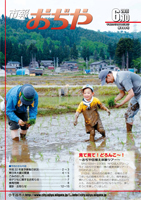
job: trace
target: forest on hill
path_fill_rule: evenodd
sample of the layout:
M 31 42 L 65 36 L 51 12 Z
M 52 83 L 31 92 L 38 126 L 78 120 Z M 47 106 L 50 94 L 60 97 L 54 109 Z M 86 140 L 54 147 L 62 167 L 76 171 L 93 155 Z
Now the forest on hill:
M 36 56 L 36 60 L 45 60 L 52 59 L 58 56 L 59 63 L 68 60 L 76 60 L 79 58 L 83 58 L 84 60 L 92 58 L 93 61 L 103 60 L 111 58 L 113 60 L 120 66 L 122 61 L 118 55 L 122 56 L 123 52 L 119 52 L 120 50 L 118 47 L 118 54 L 117 51 L 117 47 L 119 42 L 121 38 L 132 43 L 129 54 L 130 54 L 130 59 L 129 66 L 133 65 L 133 60 L 139 58 L 139 49 L 141 38 L 141 32 L 137 33 L 119 32 L 104 32 L 89 30 L 83 28 L 77 27 L 73 30 L 70 30 L 70 24 L 67 28 L 60 30 L 51 30 L 51 27 L 57 27 L 61 26 L 61 22 L 56 22 L 51 18 L 49 19 L 51 26 L 45 30 L 40 30 L 37 28 L 33 30 L 27 29 L 26 25 L 29 19 L 22 20 L 12 19 L 6 17 L 6 52 L 7 61 L 20 61 L 23 55 L 23 65 L 26 66 L 30 63 L 33 54 Z M 0 20 L 0 49 L 1 65 L 4 64 L 4 56 L 5 26 L 5 20 L 3 14 Z M 39 27 L 43 26 L 44 22 L 40 21 Z M 138 55 L 135 56 L 135 51 L 138 50 Z M 128 45 L 125 45 L 127 49 Z M 124 54 L 126 54 L 126 48 Z

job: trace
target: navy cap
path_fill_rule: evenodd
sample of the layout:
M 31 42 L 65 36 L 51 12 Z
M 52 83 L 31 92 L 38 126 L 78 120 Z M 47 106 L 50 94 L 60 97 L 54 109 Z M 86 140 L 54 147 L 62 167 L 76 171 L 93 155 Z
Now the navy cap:
M 32 85 L 28 84 L 24 84 L 21 88 L 21 95 L 20 99 L 23 104 L 27 105 L 27 106 L 32 104 L 34 100 L 35 94 L 35 90 Z
M 99 79 L 101 79 L 101 84 L 102 86 L 105 85 L 106 81 L 107 80 L 105 80 L 107 76 L 110 71 L 108 70 L 102 70 L 99 74 Z
M 89 88 L 93 91 L 91 92 L 94 92 L 94 90 L 92 86 L 88 84 L 86 86 L 85 84 L 82 88 L 82 91 L 87 88 Z

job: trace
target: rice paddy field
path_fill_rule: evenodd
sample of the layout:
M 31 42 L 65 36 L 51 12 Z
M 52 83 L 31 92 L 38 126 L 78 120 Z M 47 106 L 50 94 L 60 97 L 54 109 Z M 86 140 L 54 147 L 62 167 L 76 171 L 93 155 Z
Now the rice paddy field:
M 141 123 L 140 112 L 136 115 L 132 133 L 127 133 L 126 130 L 124 115 L 125 114 L 127 105 L 124 108 L 118 109 L 111 108 L 111 114 L 109 117 L 106 111 L 100 110 L 99 111 L 102 122 L 106 132 L 106 136 L 104 139 L 96 130 L 95 142 L 85 142 L 85 140 L 89 138 L 89 134 L 86 134 L 84 120 L 82 113 L 79 117 L 77 126 L 73 125 L 75 111 L 82 98 L 80 90 L 82 86 L 77 83 L 80 81 L 74 82 L 71 86 L 66 82 L 62 84 L 68 84 L 68 92 L 67 96 L 59 96 L 59 90 L 61 86 L 55 79 L 53 85 L 57 84 L 56 88 L 48 85 L 42 85 L 38 78 L 36 84 L 32 84 L 39 87 L 35 87 L 39 95 L 39 106 L 36 124 L 30 127 L 27 134 L 26 140 L 21 140 L 18 142 L 12 141 L 10 134 L 10 130 L 6 122 L 6 160 L 7 166 L 12 163 L 33 163 L 37 166 L 41 166 L 45 165 L 49 167 L 51 165 L 64 167 L 64 165 L 71 165 L 72 172 L 74 172 L 74 156 L 75 152 L 96 152 L 100 151 L 104 152 L 111 151 L 121 151 L 123 152 L 130 151 L 134 152 L 135 159 L 134 166 L 135 177 L 134 180 L 135 186 L 134 191 L 114 192 L 111 191 L 107 192 L 93 192 L 89 191 L 85 192 L 78 192 L 79 196 L 75 197 L 71 196 L 72 192 L 69 192 L 70 196 L 66 197 L 38 197 L 40 196 L 28 197 L 25 196 L 21 197 L 8 196 L 11 194 L 17 194 L 13 192 L 7 192 L 7 199 L 37 199 L 42 200 L 46 199 L 61 200 L 67 199 L 72 200 L 93 200 L 97 199 L 104 200 L 123 200 L 127 199 L 136 200 L 141 200 L 141 131 Z M 4 199 L 4 195 L 5 181 L 4 174 L 5 176 L 5 131 L 4 114 L 1 114 L 0 127 L 0 199 Z M 85 78 L 89 79 L 88 83 L 94 86 L 95 91 L 95 96 L 99 98 L 106 106 L 110 106 L 108 99 L 118 94 L 117 88 L 113 86 L 106 87 L 95 86 L 95 83 L 90 80 L 95 77 L 86 75 L 83 81 L 83 77 L 79 77 L 83 84 L 86 80 Z M 17 85 L 19 80 L 12 77 L 11 81 L 9 77 L 7 91 L 10 89 L 10 85 Z M 72 174 L 71 181 L 72 185 L 71 186 L 73 191 L 75 179 L 73 173 Z M 102 194 L 106 197 L 91 197 L 90 194 Z M 44 190 L 43 185 L 41 182 L 37 189 Z M 0 87 L 2 97 L 4 95 L 4 87 Z M 70 75 L 66 75 L 67 79 L 70 77 L 69 81 L 72 81 Z M 81 196 L 81 194 L 89 195 L 88 197 Z M 42 194 L 45 192 L 38 192 L 38 194 Z M 23 194 L 27 194 L 25 191 Z M 36 192 L 32 192 L 33 195 Z M 52 194 L 56 194 L 54 191 Z M 67 192 L 63 193 L 67 195 Z M 9 82 L 14 81 L 16 82 Z

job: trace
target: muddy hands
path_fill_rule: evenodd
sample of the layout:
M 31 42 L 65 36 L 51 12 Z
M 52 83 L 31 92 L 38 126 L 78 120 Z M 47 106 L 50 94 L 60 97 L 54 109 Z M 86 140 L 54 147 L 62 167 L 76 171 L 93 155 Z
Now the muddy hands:
M 77 120 L 74 121 L 74 126 L 78 125 L 77 124 Z
M 20 119 L 19 121 L 19 125 L 22 126 L 26 125 L 27 130 L 28 128 L 32 125 L 28 123 L 23 121 Z
M 20 119 L 18 123 L 19 123 L 20 126 L 24 126 L 25 124 L 25 122 Z
M 109 117 L 111 113 L 110 110 L 107 110 L 108 114 Z

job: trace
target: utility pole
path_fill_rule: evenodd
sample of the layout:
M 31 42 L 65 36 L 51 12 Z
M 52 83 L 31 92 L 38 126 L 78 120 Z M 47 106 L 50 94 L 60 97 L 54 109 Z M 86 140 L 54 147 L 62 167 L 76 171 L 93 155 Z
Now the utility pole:
M 88 71 L 88 61 L 86 56 L 86 68 Z
M 21 66 L 23 69 L 23 56 L 21 56 Z
M 122 69 L 125 70 L 125 58 L 123 53 L 122 58 Z
M 54 71 L 55 69 L 55 56 L 54 58 Z
M 128 71 L 129 61 L 128 57 L 129 57 L 128 51 L 127 51 L 126 64 L 127 71 Z
M 22 72 L 22 76 L 23 74 L 23 56 L 21 56 L 21 62 Z
M 58 67 L 58 56 L 57 58 L 57 69 Z

